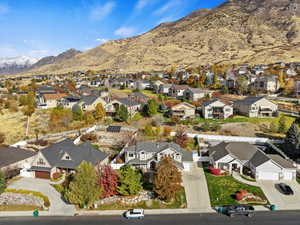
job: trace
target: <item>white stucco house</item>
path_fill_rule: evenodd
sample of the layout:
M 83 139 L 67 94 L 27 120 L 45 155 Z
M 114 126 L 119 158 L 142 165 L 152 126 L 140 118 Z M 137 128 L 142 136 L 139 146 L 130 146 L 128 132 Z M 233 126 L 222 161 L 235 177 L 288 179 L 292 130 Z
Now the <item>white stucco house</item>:
M 271 180 L 275 181 L 284 180 L 294 180 L 296 177 L 296 169 L 292 163 L 278 155 L 270 154 L 266 154 L 255 146 L 249 143 L 241 142 L 223 142 L 215 146 L 210 147 L 209 151 L 210 163 L 214 168 L 218 168 L 227 171 L 231 174 L 234 170 L 241 174 L 245 174 L 250 175 L 257 180 Z
M 213 99 L 215 100 L 209 101 L 204 103 L 201 108 L 202 110 L 202 114 L 205 119 L 226 119 L 229 117 L 233 115 L 233 106 L 230 104 L 222 101 L 218 99 Z

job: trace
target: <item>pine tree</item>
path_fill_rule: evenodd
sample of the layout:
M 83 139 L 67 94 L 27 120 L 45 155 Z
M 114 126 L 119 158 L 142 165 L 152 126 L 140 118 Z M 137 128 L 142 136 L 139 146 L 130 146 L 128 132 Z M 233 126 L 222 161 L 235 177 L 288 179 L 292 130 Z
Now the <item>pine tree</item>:
M 100 119 L 100 121 L 104 119 L 106 115 L 106 114 L 105 110 L 102 104 L 100 103 L 98 104 L 97 105 L 95 111 L 95 119 L 99 121 Z
M 96 172 L 94 166 L 90 163 L 83 161 L 79 166 L 76 171 L 76 173 L 74 176 L 74 180 L 70 182 L 69 187 L 69 188 L 66 192 L 65 196 L 66 198 L 70 203 L 77 204 L 81 207 L 91 207 L 94 202 L 98 199 L 101 193 L 101 189 L 99 187 L 97 183 L 97 179 Z
M 150 118 L 151 117 L 157 114 L 158 108 L 158 104 L 152 99 L 148 101 L 148 109 L 147 114 Z
M 161 160 L 161 161 L 158 166 L 155 174 L 154 183 L 154 190 L 162 200 L 170 201 L 175 198 L 176 194 L 181 188 L 182 179 L 181 178 L 181 174 L 171 157 L 166 157 Z
M 294 122 L 291 127 L 289 129 L 286 135 L 285 143 L 286 141 L 286 143 L 291 145 L 293 148 L 298 149 L 299 149 L 300 141 L 300 135 L 298 127 Z
M 3 193 L 6 188 L 6 182 L 5 175 L 1 169 L 0 172 L 0 195 Z
M 141 175 L 138 171 L 134 170 L 131 166 L 127 165 L 125 165 L 120 169 L 119 178 L 119 185 L 117 189 L 119 194 L 126 196 L 135 195 L 139 193 L 142 190 Z
M 110 167 L 112 166 L 106 165 L 108 166 L 103 166 L 98 169 L 99 184 L 102 190 L 102 192 L 101 197 L 104 198 L 113 196 L 117 194 L 118 180 L 118 174 Z

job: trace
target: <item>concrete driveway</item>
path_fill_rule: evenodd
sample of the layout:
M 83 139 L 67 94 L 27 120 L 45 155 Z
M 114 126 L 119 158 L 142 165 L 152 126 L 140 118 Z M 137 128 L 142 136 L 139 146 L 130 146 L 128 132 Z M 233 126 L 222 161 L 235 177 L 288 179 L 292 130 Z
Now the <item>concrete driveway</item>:
M 74 215 L 75 211 L 75 207 L 72 205 L 68 204 L 62 200 L 60 193 L 59 193 L 50 185 L 50 181 L 48 180 L 32 178 L 21 178 L 21 179 L 14 182 L 9 185 L 8 188 L 13 189 L 22 189 L 27 190 L 36 191 L 40 192 L 45 195 L 49 198 L 50 204 L 49 213 L 53 215 Z
M 191 171 L 187 172 L 183 172 L 183 176 L 182 176 L 186 194 L 187 202 L 187 207 L 190 209 L 199 209 L 209 211 L 213 210 L 211 208 L 209 194 L 205 175 L 203 169 L 197 166 L 196 162 L 192 167 Z
M 275 205 L 281 210 L 299 210 L 300 208 L 300 184 L 299 184 L 295 181 L 258 181 L 259 184 L 266 196 L 270 202 L 270 203 Z M 289 196 L 281 193 L 276 186 L 276 184 L 281 183 L 281 182 L 287 184 L 293 189 L 294 193 L 294 195 Z

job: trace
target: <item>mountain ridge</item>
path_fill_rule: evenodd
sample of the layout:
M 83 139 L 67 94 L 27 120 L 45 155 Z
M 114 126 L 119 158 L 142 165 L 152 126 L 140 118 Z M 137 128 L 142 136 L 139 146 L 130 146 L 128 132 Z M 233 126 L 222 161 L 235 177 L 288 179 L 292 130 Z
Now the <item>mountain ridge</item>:
M 157 71 L 162 71 L 173 65 L 180 67 L 186 67 L 218 63 L 234 64 L 239 63 L 270 63 L 278 61 L 300 61 L 300 0 L 230 0 L 212 9 L 200 9 L 174 22 L 161 24 L 141 35 L 124 39 L 110 41 L 93 49 L 83 52 L 60 62 L 43 66 L 29 72 L 33 73 L 63 73 L 71 71 L 86 70 L 90 69 L 121 73 L 126 72 Z

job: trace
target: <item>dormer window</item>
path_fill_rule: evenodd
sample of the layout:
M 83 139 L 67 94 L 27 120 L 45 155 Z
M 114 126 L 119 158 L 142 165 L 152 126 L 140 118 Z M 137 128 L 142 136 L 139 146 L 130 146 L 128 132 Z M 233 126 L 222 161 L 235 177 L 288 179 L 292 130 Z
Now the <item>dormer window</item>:
M 71 158 L 69 154 L 65 153 L 62 158 L 62 160 L 71 160 Z
M 37 164 L 40 165 L 45 165 L 45 163 L 43 159 L 41 158 L 39 158 Z

